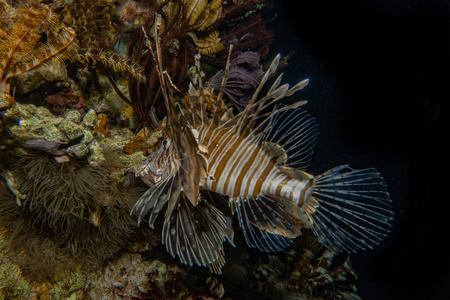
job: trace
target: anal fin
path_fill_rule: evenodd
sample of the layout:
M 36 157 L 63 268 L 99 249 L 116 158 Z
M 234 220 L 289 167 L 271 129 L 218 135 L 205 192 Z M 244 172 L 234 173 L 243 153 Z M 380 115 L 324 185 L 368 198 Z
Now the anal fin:
M 245 238 L 250 247 L 255 247 L 263 251 L 280 251 L 291 244 L 290 240 L 300 235 L 302 227 L 307 227 L 307 216 L 302 209 L 290 201 L 279 197 L 265 195 L 261 195 L 256 198 L 239 198 L 229 200 L 232 207 L 232 211 L 237 213 L 239 223 L 244 232 Z

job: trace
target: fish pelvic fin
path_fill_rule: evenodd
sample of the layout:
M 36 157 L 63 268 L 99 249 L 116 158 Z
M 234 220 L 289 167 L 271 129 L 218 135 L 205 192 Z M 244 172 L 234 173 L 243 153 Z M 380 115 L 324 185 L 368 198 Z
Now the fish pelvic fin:
M 149 214 L 149 226 L 153 228 L 156 219 L 166 205 L 165 215 L 162 233 L 162 240 L 165 245 L 167 250 L 173 257 L 178 256 L 181 262 L 191 266 L 195 264 L 209 267 L 212 272 L 219 274 L 225 262 L 223 246 L 223 241 L 228 240 L 232 243 L 233 234 L 233 230 L 229 220 L 215 207 L 198 195 L 197 203 L 195 206 L 182 189 L 181 178 L 178 172 L 166 178 L 165 178 L 147 190 L 136 203 L 133 208 L 131 214 L 135 211 L 139 212 L 138 219 L 138 225 L 147 214 Z
M 223 246 L 223 242 L 228 238 L 227 233 L 227 223 L 223 214 L 216 208 L 208 202 L 201 198 L 195 207 L 182 193 L 177 205 L 174 208 L 170 216 L 166 218 L 163 227 L 162 240 L 165 245 L 167 250 L 173 257 L 178 256 L 181 262 L 191 266 L 194 264 L 201 266 L 208 266 L 214 273 L 220 273 L 222 267 L 225 263 Z
M 359 249 L 371 249 L 378 244 L 389 234 L 391 227 L 390 223 L 394 215 L 391 200 L 384 181 L 380 174 L 373 168 L 354 170 L 347 165 L 343 165 L 332 169 L 314 178 L 311 186 L 306 192 L 306 200 L 303 208 L 311 219 L 311 227 L 314 232 L 325 245 L 338 251 L 354 252 Z

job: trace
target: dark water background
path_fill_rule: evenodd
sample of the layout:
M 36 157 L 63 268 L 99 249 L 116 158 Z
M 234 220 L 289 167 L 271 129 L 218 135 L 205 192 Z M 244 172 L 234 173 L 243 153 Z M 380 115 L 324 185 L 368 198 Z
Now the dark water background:
M 392 233 L 382 245 L 373 251 L 360 252 L 352 256 L 352 262 L 359 275 L 358 294 L 364 299 L 450 299 L 447 288 L 450 283 L 450 255 L 448 245 L 450 211 L 447 207 L 450 199 L 447 187 L 450 183 L 448 168 L 450 129 L 448 116 L 450 77 L 450 1 L 390 1 L 386 0 L 326 1 L 275 1 L 279 16 L 271 25 L 275 32 L 276 40 L 270 49 L 285 55 L 295 49 L 294 55 L 285 71 L 285 81 L 293 83 L 299 79 L 310 78 L 310 85 L 297 96 L 309 100 L 306 109 L 317 118 L 321 131 L 310 171 L 314 174 L 319 174 L 335 166 L 348 163 L 355 168 L 376 167 L 384 176 L 394 203 L 396 216 Z

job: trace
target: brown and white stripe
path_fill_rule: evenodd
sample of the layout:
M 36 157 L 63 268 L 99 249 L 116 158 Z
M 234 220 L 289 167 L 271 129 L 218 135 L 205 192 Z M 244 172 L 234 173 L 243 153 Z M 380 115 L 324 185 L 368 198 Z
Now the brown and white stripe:
M 254 142 L 254 138 L 250 137 L 243 137 L 235 133 L 233 128 L 207 127 L 201 127 L 199 130 L 199 142 L 208 148 L 209 173 L 213 176 L 207 180 L 204 187 L 214 192 L 234 198 L 241 198 L 256 197 L 260 195 L 266 195 L 279 196 L 292 201 L 298 204 L 302 204 L 301 198 L 302 192 L 309 180 L 301 180 L 292 178 L 285 174 L 280 169 L 274 158 L 267 152 Z

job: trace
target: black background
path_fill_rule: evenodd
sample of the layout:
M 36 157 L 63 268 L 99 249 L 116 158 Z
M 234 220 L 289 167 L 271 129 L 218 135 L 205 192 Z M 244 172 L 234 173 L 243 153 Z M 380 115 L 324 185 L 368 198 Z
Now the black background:
M 274 11 L 278 13 L 277 18 L 270 23 L 276 38 L 269 55 L 279 52 L 283 55 L 295 51 L 285 71 L 284 81 L 292 83 L 310 77 L 310 85 L 295 97 L 309 100 L 306 109 L 317 118 L 321 132 L 310 170 L 314 174 L 319 174 L 335 166 L 348 163 L 354 168 L 376 167 L 383 175 L 388 185 L 396 215 L 392 234 L 376 250 L 359 252 L 351 257 L 354 267 L 359 274 L 358 293 L 363 299 L 449 299 L 447 288 L 450 283 L 450 250 L 447 244 L 450 215 L 448 189 L 450 182 L 447 158 L 449 153 L 450 130 L 448 116 L 450 77 L 450 1 L 414 1 L 363 0 L 357 1 L 275 1 Z

